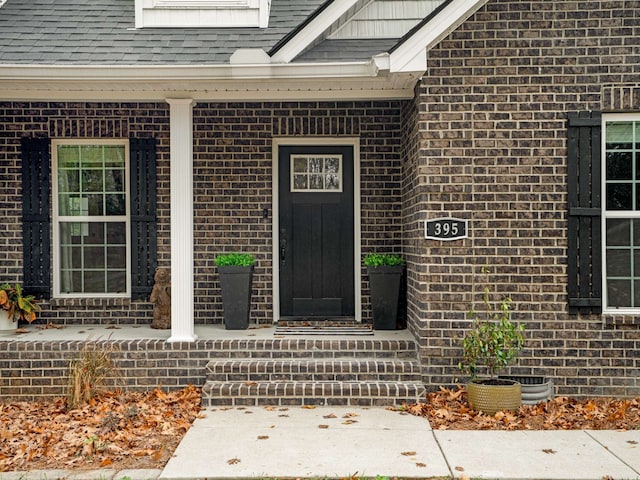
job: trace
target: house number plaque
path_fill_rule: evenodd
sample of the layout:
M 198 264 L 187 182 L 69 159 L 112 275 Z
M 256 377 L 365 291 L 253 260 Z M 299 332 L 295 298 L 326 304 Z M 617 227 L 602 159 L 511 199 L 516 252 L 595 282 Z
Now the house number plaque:
M 467 220 L 452 218 L 439 218 L 425 221 L 425 238 L 444 241 L 459 240 L 457 239 L 467 238 L 468 222 Z

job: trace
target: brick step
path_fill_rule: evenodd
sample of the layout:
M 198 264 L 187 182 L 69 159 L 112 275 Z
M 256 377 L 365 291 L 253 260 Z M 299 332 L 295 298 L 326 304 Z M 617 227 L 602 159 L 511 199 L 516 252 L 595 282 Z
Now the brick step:
M 211 343 L 209 357 L 217 359 L 278 359 L 313 358 L 317 359 L 332 358 L 366 358 L 371 357 L 382 358 L 416 359 L 417 343 L 411 339 L 400 339 L 394 340 L 370 338 L 366 337 L 333 339 L 329 338 L 287 338 L 217 340 Z
M 286 406 L 315 405 L 392 406 L 407 403 L 412 403 L 424 397 L 425 388 L 421 383 L 399 382 L 347 382 L 327 381 L 295 382 L 287 381 L 275 382 L 271 381 L 249 382 L 217 382 L 207 381 L 203 387 L 202 398 L 202 403 L 204 407 L 223 406 L 245 406 L 278 405 Z
M 215 360 L 208 363 L 206 371 L 207 380 L 214 382 L 271 381 L 339 381 L 343 382 L 358 381 L 381 381 L 412 382 L 419 383 L 421 378 L 419 366 L 416 361 L 393 359 L 331 359 L 253 360 L 249 359 L 235 360 Z

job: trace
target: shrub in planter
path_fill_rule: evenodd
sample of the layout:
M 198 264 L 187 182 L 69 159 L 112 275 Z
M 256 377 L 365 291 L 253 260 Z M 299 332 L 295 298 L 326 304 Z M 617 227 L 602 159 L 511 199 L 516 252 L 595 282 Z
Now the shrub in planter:
M 0 309 L 3 315 L 6 315 L 6 326 L 4 321 L 0 329 L 16 329 L 18 320 L 23 320 L 32 323 L 36 318 L 36 313 L 41 311 L 41 307 L 37 304 L 34 296 L 25 294 L 22 288 L 19 284 L 12 285 L 5 283 L 0 286 Z
M 492 415 L 501 410 L 515 410 L 521 405 L 521 387 L 519 383 L 511 380 L 497 378 L 498 372 L 514 362 L 524 346 L 524 326 L 515 324 L 511 320 L 511 299 L 506 297 L 501 301 L 498 308 L 494 308 L 489 299 L 489 289 L 485 288 L 483 294 L 484 311 L 480 313 L 471 310 L 470 315 L 473 320 L 473 326 L 466 334 L 462 340 L 463 358 L 458 367 L 465 373 L 470 374 L 471 380 L 467 386 L 468 399 L 472 407 Z M 478 379 L 478 372 L 488 373 L 489 378 Z
M 229 253 L 216 256 L 215 263 L 219 270 L 222 293 L 225 328 L 231 330 L 247 329 L 249 324 L 251 297 L 251 290 L 253 270 L 255 261 L 253 255 L 245 253 Z
M 394 330 L 397 326 L 398 308 L 399 304 L 401 283 L 404 266 L 404 260 L 400 255 L 394 254 L 372 254 L 365 256 L 364 263 L 367 268 L 369 279 L 373 320 L 374 329 L 381 330 Z

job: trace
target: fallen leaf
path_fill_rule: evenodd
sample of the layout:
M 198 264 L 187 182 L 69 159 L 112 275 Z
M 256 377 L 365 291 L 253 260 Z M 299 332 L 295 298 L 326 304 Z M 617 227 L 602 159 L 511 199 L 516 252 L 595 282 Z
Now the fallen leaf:
M 346 420 L 341 423 L 345 425 L 349 425 L 352 424 L 357 423 L 357 420 L 349 419 Z
M 258 385 L 257 382 L 253 381 L 249 381 L 245 382 L 245 385 L 248 386 L 256 386 Z
M 38 326 L 38 328 L 42 330 L 51 329 L 61 329 L 66 328 L 62 325 L 54 324 L 50 323 L 46 323 L 46 324 Z
M 323 418 L 328 419 L 334 419 L 338 417 L 334 414 L 332 413 L 324 416 L 323 417 Z
M 401 452 L 401 455 L 406 456 L 412 456 L 416 455 L 416 452 L 414 451 L 404 451 L 406 452 Z
M 424 463 L 418 462 L 416 462 L 416 466 L 420 468 L 424 468 L 428 466 Z
M 456 466 L 455 469 L 457 471 L 463 472 L 465 470 L 464 468 L 460 466 Z
M 233 458 L 226 461 L 229 465 L 233 465 L 237 464 L 241 462 L 241 460 L 237 458 Z
M 303 405 L 302 407 L 303 409 L 307 409 L 311 410 L 317 408 L 313 405 Z
M 110 465 L 114 462 L 108 457 L 101 461 L 100 466 L 101 467 L 105 467 Z
M 638 442 L 633 440 L 629 440 L 626 442 L 632 445 L 637 445 L 638 443 Z
M 347 413 L 341 418 L 349 418 L 358 417 L 359 415 L 355 413 Z
M 256 438 L 258 438 L 258 440 L 264 440 L 269 438 L 269 436 L 265 435 L 260 435 Z
M 555 450 L 551 449 L 543 449 L 542 451 L 547 454 L 553 454 L 558 453 Z
M 328 429 L 329 427 L 329 425 L 321 424 L 317 426 L 319 427 L 317 428 L 324 429 Z

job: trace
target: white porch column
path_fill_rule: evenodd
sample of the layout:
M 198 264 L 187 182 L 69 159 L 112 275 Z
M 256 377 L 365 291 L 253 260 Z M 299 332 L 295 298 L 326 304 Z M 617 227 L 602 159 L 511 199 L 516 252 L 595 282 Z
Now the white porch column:
M 193 126 L 192 111 L 194 103 L 192 99 L 165 99 L 170 106 L 170 194 L 171 290 L 172 303 L 171 308 L 171 335 L 167 342 L 191 342 L 197 339 L 194 330 L 194 300 L 193 287 L 194 283 L 193 210 Z

